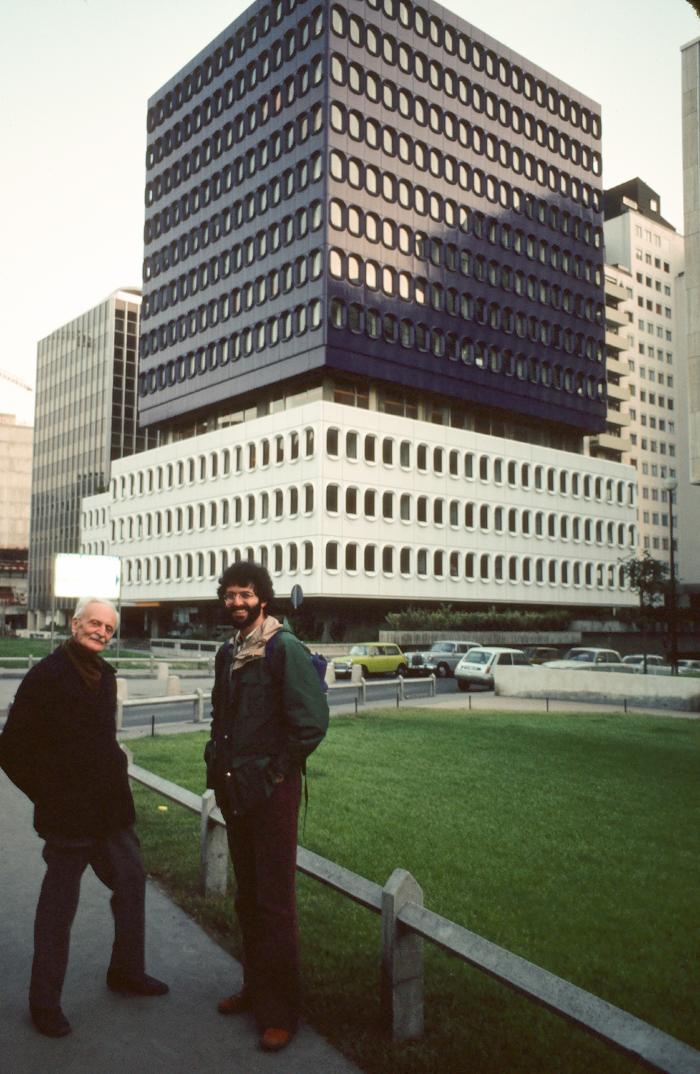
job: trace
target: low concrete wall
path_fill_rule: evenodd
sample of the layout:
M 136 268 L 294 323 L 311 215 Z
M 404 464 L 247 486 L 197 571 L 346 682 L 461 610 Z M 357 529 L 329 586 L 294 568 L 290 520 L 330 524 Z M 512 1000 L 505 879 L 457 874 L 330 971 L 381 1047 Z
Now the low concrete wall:
M 502 696 L 613 703 L 627 701 L 636 706 L 700 712 L 700 679 L 692 677 L 649 675 L 536 667 L 524 668 L 495 668 L 495 693 Z

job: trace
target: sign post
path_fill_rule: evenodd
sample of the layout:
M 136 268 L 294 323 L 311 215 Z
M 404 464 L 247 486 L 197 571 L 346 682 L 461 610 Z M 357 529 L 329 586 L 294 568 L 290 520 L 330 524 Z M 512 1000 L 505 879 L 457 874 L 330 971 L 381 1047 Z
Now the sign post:
M 118 610 L 121 615 L 121 559 L 117 556 L 112 556 L 60 553 L 54 559 L 53 611 L 52 616 L 52 643 L 56 598 L 75 598 L 91 596 L 118 602 Z M 117 639 L 119 647 L 120 630 Z

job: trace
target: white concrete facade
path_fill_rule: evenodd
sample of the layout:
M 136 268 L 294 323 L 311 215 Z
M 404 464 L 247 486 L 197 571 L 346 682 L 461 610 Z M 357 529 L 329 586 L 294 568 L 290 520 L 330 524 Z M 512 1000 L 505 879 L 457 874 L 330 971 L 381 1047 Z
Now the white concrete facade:
M 30 425 L 19 423 L 13 414 L 0 414 L 0 457 L 3 463 L 3 469 L 0 478 L 0 549 L 27 549 L 29 542 L 33 429 Z
M 547 605 L 628 606 L 637 602 L 621 578 L 620 563 L 637 549 L 635 470 L 609 461 L 321 400 L 165 445 L 113 463 L 110 491 L 82 501 L 81 551 L 119 555 L 124 561 L 123 603 L 211 601 L 219 573 L 232 560 L 252 558 L 268 563 L 278 594 L 300 582 L 307 597 L 356 598 Z
M 690 481 L 700 485 L 700 37 L 684 46 L 682 50 L 682 98 L 684 197 L 684 226 L 686 250 L 686 325 L 688 377 L 687 382 L 689 421 L 689 465 Z
M 629 400 L 622 403 L 622 413 L 629 417 L 628 433 L 631 447 L 627 460 L 636 468 L 638 483 L 638 524 L 640 549 L 661 560 L 669 559 L 669 528 L 666 484 L 677 479 L 677 453 L 681 448 L 678 441 L 677 414 L 681 401 L 677 388 L 678 368 L 684 357 L 678 323 L 679 304 L 684 296 L 678 278 L 683 269 L 683 238 L 676 231 L 629 206 L 626 211 L 605 222 L 604 229 L 607 261 L 630 269 L 634 316 L 627 333 L 631 348 L 627 355 Z

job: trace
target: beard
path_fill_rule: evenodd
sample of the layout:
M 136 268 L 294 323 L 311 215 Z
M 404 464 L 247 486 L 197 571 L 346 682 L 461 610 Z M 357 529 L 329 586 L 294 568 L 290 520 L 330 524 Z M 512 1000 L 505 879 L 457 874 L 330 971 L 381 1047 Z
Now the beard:
M 257 620 L 260 616 L 262 611 L 262 607 L 260 599 L 253 604 L 239 605 L 234 607 L 231 613 L 232 622 L 235 628 L 239 630 L 244 630 Z

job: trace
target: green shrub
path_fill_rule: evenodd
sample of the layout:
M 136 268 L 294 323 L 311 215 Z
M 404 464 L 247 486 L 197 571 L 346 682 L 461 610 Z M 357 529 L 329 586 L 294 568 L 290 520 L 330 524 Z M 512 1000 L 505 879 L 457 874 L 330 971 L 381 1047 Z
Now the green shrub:
M 388 614 L 385 619 L 390 628 L 396 630 L 448 630 L 471 631 L 495 630 L 514 631 L 562 630 L 568 627 L 571 615 L 567 610 L 527 611 L 490 608 L 486 611 L 465 611 L 453 608 L 448 604 L 433 610 L 411 607 L 403 611 Z

